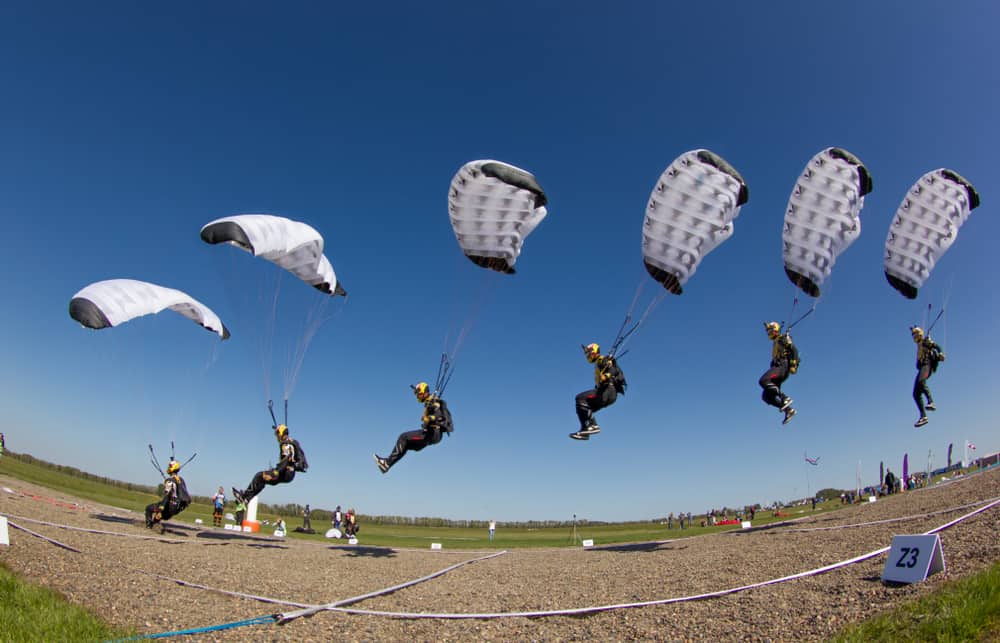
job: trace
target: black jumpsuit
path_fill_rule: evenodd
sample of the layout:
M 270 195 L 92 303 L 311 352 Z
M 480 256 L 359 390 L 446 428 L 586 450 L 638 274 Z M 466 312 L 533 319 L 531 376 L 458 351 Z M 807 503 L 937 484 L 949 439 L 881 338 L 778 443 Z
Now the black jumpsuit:
M 424 404 L 424 410 L 420 429 L 404 432 L 400 434 L 391 453 L 385 460 L 390 468 L 397 462 L 409 451 L 419 451 L 430 445 L 437 444 L 441 440 L 443 432 L 449 432 L 453 430 L 452 418 L 446 404 L 443 400 L 431 395 Z
M 917 371 L 913 389 L 913 397 L 920 413 L 920 417 L 926 417 L 924 398 L 927 404 L 933 404 L 933 400 L 927 385 L 927 380 L 936 370 L 938 363 L 934 356 L 940 355 L 940 347 L 929 338 L 925 338 L 918 344 L 916 365 Z
M 615 379 L 620 369 L 613 357 L 599 356 L 595 363 L 595 388 L 583 392 L 577 395 L 575 399 L 576 411 L 582 431 L 595 424 L 593 414 L 597 411 L 611 405 L 617 400 L 618 392 L 614 384 Z
M 759 378 L 759 384 L 762 388 L 762 398 L 765 403 L 780 409 L 788 398 L 781 390 L 781 386 L 788 377 L 793 367 L 797 369 L 799 361 L 798 351 L 788 334 L 782 334 L 773 340 L 772 357 L 769 369 Z
M 186 487 L 185 481 L 176 473 L 164 479 L 164 496 L 157 502 L 152 503 L 145 508 L 146 527 L 152 528 L 155 524 L 168 519 L 178 514 L 190 504 L 191 499 Z
M 243 500 L 247 503 L 262 491 L 265 485 L 274 485 L 291 482 L 295 476 L 295 463 L 297 456 L 295 447 L 290 438 L 284 437 L 280 442 L 280 460 L 275 468 L 258 472 L 253 478 L 248 488 L 243 494 Z

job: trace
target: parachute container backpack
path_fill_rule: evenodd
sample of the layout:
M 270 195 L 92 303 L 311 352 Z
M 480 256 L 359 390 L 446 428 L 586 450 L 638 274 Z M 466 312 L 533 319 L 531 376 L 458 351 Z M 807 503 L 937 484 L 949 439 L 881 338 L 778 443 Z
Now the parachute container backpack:
M 138 317 L 157 313 L 170 309 L 197 323 L 206 329 L 217 334 L 224 340 L 230 337 L 229 331 L 217 315 L 205 305 L 181 291 L 146 282 L 128 279 L 113 279 L 90 284 L 75 294 L 69 304 L 69 315 L 85 327 L 99 329 L 114 327 Z
M 448 199 L 449 217 L 458 242 L 464 254 L 477 265 L 502 273 L 511 274 L 515 272 L 514 266 L 526 238 L 546 216 L 546 195 L 532 174 L 515 166 L 492 160 L 479 160 L 469 162 L 462 166 L 451 181 Z
M 700 149 L 687 152 L 675 159 L 661 175 L 650 196 L 643 224 L 642 243 L 644 265 L 649 274 L 671 294 L 681 295 L 684 285 L 707 254 L 733 234 L 734 220 L 749 197 L 747 185 L 740 173 L 722 158 L 708 150 Z
M 884 271 L 889 284 L 908 299 L 914 299 L 933 269 L 937 261 L 955 241 L 960 228 L 980 202 L 979 195 L 970 182 L 953 170 L 937 169 L 924 175 L 910 188 L 896 212 L 888 230 L 884 254 Z
M 785 213 L 782 236 L 783 258 L 786 275 L 799 288 L 810 297 L 820 297 L 820 284 L 830 275 L 838 256 L 858 238 L 861 232 L 860 212 L 864 203 L 864 196 L 872 191 L 872 179 L 867 169 L 859 159 L 849 152 L 832 146 L 816 154 L 807 164 L 793 188 Z

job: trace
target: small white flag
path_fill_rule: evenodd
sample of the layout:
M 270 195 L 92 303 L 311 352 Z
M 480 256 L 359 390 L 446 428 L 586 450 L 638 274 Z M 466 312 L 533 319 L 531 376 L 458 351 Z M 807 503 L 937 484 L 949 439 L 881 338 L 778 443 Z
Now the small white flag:
M 972 450 L 976 450 L 976 446 L 972 443 L 971 442 L 967 442 L 967 444 L 968 448 Z

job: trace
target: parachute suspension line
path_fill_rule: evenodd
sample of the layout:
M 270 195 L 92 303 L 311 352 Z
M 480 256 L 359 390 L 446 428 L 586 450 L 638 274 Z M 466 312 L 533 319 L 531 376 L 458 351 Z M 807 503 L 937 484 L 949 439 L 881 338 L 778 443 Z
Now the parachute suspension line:
M 788 325 L 785 329 L 786 333 L 814 312 L 818 304 L 818 298 L 813 304 L 808 311 L 807 311 L 794 321 Z
M 925 335 L 929 337 L 930 333 L 933 328 L 942 317 L 946 309 L 941 308 L 936 316 L 932 322 L 928 325 L 926 330 Z
M 445 333 L 444 344 L 434 387 L 435 395 L 442 396 L 454 372 L 454 365 L 459 352 L 472 329 L 475 325 L 481 312 L 496 286 L 498 275 L 490 271 L 481 271 L 480 282 L 476 290 L 477 294 L 464 317 L 462 324 L 455 333 L 454 343 L 451 343 L 454 326 Z
M 151 462 L 158 473 L 165 479 L 166 475 L 156 457 L 152 444 L 148 444 L 151 457 Z M 184 463 L 179 466 L 178 471 L 179 471 L 198 456 L 196 451 L 194 454 L 187 459 Z M 174 442 L 171 440 L 171 452 L 170 461 L 176 461 Z
M 315 302 L 308 312 L 304 327 L 294 348 L 286 363 L 284 387 L 284 396 L 287 400 L 295 389 L 304 360 L 311 342 L 325 322 L 331 319 L 334 315 L 327 315 L 326 311 L 330 303 L 331 297 L 322 297 Z
M 631 305 L 617 333 L 608 353 L 609 357 L 622 357 L 627 351 L 621 350 L 625 344 L 633 335 L 656 307 L 666 298 L 667 290 L 662 290 L 649 302 L 637 321 L 632 323 L 633 314 L 646 281 L 641 281 L 637 289 Z
M 788 315 L 785 319 L 792 319 L 795 313 L 798 302 L 797 290 L 795 286 L 793 286 L 793 301 Z M 780 326 L 784 329 L 787 329 L 785 321 L 783 320 Z
M 450 381 L 454 371 L 452 358 L 446 353 L 442 353 L 436 378 L 434 388 L 434 394 L 439 397 L 443 395 L 445 389 Z
M 150 443 L 148 446 L 151 456 L 151 462 L 156 470 L 160 475 L 161 477 L 165 478 L 166 476 L 161 467 L 156 457 L 152 444 Z
M 270 371 L 272 362 L 278 305 L 282 281 L 280 274 L 275 274 L 273 287 L 269 282 L 269 278 L 266 274 L 258 280 L 258 299 L 260 303 L 267 306 L 268 310 L 262 332 L 257 338 L 258 347 L 265 398 L 271 400 L 271 382 Z
M 273 407 L 273 400 L 269 399 L 267 403 L 268 410 L 272 419 L 272 428 L 276 429 L 278 425 L 278 422 L 275 415 Z M 285 426 L 288 426 L 288 400 L 289 399 L 285 398 L 284 403 L 284 422 Z

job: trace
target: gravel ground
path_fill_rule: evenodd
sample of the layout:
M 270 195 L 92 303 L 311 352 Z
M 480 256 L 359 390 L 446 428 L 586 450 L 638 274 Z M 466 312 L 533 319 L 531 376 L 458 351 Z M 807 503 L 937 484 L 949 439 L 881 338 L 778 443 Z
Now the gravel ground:
M 82 501 L 0 475 L 0 512 L 13 522 L 81 551 L 72 552 L 16 529 L 10 529 L 11 547 L 0 547 L 0 561 L 23 576 L 50 587 L 115 624 L 154 633 L 213 626 L 297 608 L 181 585 L 169 579 L 294 603 L 325 604 L 383 590 L 495 552 L 441 551 L 358 547 L 262 537 L 242 538 L 221 530 L 198 530 L 177 523 L 161 537 L 151 538 L 137 514 Z M 767 529 L 733 532 L 653 543 L 590 549 L 518 549 L 466 564 L 426 582 L 351 604 L 352 608 L 376 611 L 440 614 L 476 614 L 575 609 L 659 601 L 717 591 L 775 579 L 839 562 L 888 546 L 894 534 L 919 534 L 966 514 L 985 501 L 1000 498 L 1000 469 L 951 483 L 881 499 Z M 1000 558 L 1000 504 L 940 533 L 948 569 L 919 584 L 889 587 L 880 581 L 885 555 L 821 574 L 714 598 L 608 610 L 580 615 L 459 619 L 420 619 L 324 612 L 282 626 L 262 624 L 200 634 L 183 640 L 220 641 L 310 641 L 357 640 L 426 641 L 707 640 L 776 641 L 825 640 L 846 625 L 931 591 L 945 581 L 980 571 Z M 111 532 L 119 535 L 89 533 L 35 523 L 25 519 Z

